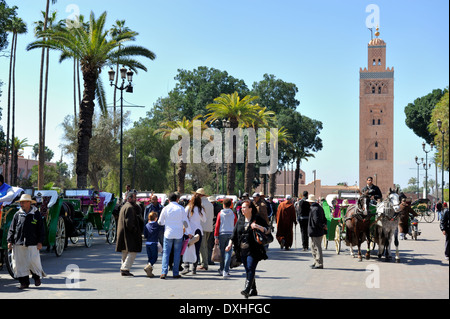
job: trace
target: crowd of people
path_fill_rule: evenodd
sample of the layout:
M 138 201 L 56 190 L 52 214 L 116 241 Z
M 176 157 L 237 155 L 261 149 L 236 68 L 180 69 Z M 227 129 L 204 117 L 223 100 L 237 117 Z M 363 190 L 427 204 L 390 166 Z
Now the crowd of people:
M 255 276 L 257 266 L 260 261 L 267 259 L 268 245 L 271 241 L 274 221 L 277 225 L 275 236 L 282 250 L 289 250 L 295 241 L 294 228 L 299 223 L 303 251 L 311 250 L 313 260 L 312 269 L 323 269 L 322 239 L 327 230 L 327 221 L 319 199 L 304 190 L 303 197 L 296 200 L 289 195 L 278 205 L 270 196 L 267 200 L 261 193 L 254 193 L 251 199 L 247 192 L 235 203 L 226 197 L 220 205 L 214 196 L 208 196 L 202 187 L 193 193 L 189 201 L 180 201 L 180 195 L 176 192 L 169 194 L 167 203 L 161 204 L 156 196 L 152 196 L 151 201 L 144 209 L 137 203 L 135 190 L 127 192 L 118 217 L 116 251 L 121 253 L 120 272 L 122 276 L 132 276 L 131 269 L 138 253 L 142 252 L 144 243 L 149 263 L 143 268 L 148 277 L 154 277 L 154 266 L 162 252 L 160 279 L 166 279 L 171 270 L 175 279 L 190 273 L 195 275 L 198 270 L 208 270 L 209 266 L 214 264 L 212 257 L 213 246 L 217 245 L 220 253 L 218 274 L 224 278 L 229 277 L 232 264 L 243 264 L 246 274 L 244 289 L 240 293 L 246 297 L 257 295 Z M 19 289 L 26 289 L 30 284 L 29 275 L 31 274 L 37 287 L 41 284 L 40 278 L 45 276 L 40 260 L 39 252 L 44 240 L 44 227 L 40 213 L 30 195 L 22 195 L 18 202 L 22 208 L 15 215 L 7 236 L 8 248 L 13 250 L 16 264 L 15 271 L 20 284 Z M 449 254 L 449 211 L 446 202 L 441 208 L 440 226 L 445 238 L 445 256 L 448 261 Z M 0 196 L 5 196 L 8 191 L 0 176 Z M 368 182 L 367 188 L 373 191 L 374 198 L 379 196 L 376 186 Z M 402 205 L 409 206 L 405 200 Z

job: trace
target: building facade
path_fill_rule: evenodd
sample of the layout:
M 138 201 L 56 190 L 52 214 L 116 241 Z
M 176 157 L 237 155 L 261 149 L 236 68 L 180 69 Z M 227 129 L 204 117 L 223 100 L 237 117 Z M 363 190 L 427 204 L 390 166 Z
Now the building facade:
M 379 33 L 377 29 L 376 37 L 371 40 L 368 44 L 368 66 L 360 70 L 360 112 L 359 135 L 359 184 L 361 188 L 365 186 L 367 177 L 372 176 L 374 183 L 379 186 L 384 196 L 388 193 L 389 189 L 394 187 L 393 173 L 394 139 L 393 132 L 394 124 L 394 68 L 386 67 L 386 44 L 382 39 L 378 38 Z

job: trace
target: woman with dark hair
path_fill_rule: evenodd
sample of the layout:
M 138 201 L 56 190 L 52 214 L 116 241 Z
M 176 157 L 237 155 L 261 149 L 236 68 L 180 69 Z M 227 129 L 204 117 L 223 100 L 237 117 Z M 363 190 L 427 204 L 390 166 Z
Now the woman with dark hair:
M 201 194 L 195 193 L 192 197 L 185 209 L 189 222 L 191 231 L 193 236 L 199 235 L 199 240 L 195 244 L 195 248 L 197 259 L 193 264 L 193 268 L 192 273 L 196 275 L 196 268 L 198 264 L 199 258 L 199 253 L 202 239 L 203 235 L 203 231 L 201 223 L 206 221 L 206 214 L 202 204 Z M 184 264 L 184 270 L 180 273 L 184 275 L 190 272 L 189 267 L 190 263 L 186 262 Z
M 239 260 L 243 263 L 246 273 L 245 289 L 240 293 L 246 297 L 257 295 L 255 280 L 255 272 L 259 261 L 267 259 L 267 256 L 263 245 L 260 244 L 256 241 L 253 233 L 256 229 L 266 234 L 270 234 L 270 229 L 266 221 L 258 215 L 256 206 L 249 200 L 244 200 L 242 203 L 241 212 L 228 245 L 225 250 L 228 251 L 233 247 L 236 253 L 237 260 Z

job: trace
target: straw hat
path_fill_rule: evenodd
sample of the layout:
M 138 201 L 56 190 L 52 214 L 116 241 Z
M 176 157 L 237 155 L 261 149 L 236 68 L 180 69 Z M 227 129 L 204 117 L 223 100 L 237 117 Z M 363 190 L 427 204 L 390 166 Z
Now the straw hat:
M 214 196 L 209 196 L 208 199 L 208 201 L 212 203 L 212 202 L 216 202 L 216 197 Z
M 204 188 L 200 188 L 198 189 L 194 192 L 193 193 L 199 194 L 203 196 L 207 196 L 206 192 L 205 192 Z
M 344 199 L 340 206 L 349 206 L 349 204 L 348 199 Z
M 30 201 L 32 204 L 36 204 L 36 201 L 34 200 L 32 200 L 31 195 L 27 194 L 22 194 L 20 198 L 17 202 L 21 202 Z
M 307 197 L 309 198 L 305 201 L 313 203 L 317 201 L 314 194 L 311 194 Z

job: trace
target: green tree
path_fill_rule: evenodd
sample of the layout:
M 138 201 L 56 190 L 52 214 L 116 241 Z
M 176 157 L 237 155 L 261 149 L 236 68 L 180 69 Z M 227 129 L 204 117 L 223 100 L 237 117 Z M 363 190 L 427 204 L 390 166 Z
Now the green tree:
M 206 124 L 201 120 L 201 115 L 195 117 L 192 121 L 188 120 L 185 116 L 182 120 L 176 121 L 169 121 L 161 123 L 160 126 L 161 128 L 154 131 L 154 134 L 158 135 L 159 134 L 165 139 L 169 139 L 172 133 L 175 132 L 182 138 L 181 135 L 185 132 L 189 134 L 190 138 L 193 134 L 195 121 L 201 121 L 200 126 L 202 130 L 207 128 Z M 177 173 L 176 172 L 178 182 L 177 189 L 179 193 L 183 194 L 185 191 L 185 179 L 187 167 L 187 163 L 186 159 L 182 155 L 187 153 L 191 151 L 180 148 L 178 152 L 179 159 Z
M 108 30 L 105 30 L 106 11 L 97 19 L 92 11 L 87 28 L 78 28 L 74 30 L 67 28 L 60 30 L 50 30 L 40 33 L 40 39 L 28 45 L 27 50 L 38 48 L 48 48 L 62 52 L 60 61 L 70 58 L 74 58 L 79 59 L 84 83 L 83 97 L 80 105 L 77 142 L 76 170 L 77 178 L 77 188 L 83 188 L 87 187 L 87 178 L 89 170 L 89 155 L 90 141 L 92 134 L 92 124 L 93 120 L 96 94 L 98 87 L 99 74 L 104 66 L 113 62 L 119 60 L 120 64 L 127 65 L 133 57 L 142 56 L 150 59 L 154 59 L 154 53 L 144 47 L 136 46 L 123 46 L 118 53 L 118 46 L 133 39 L 134 33 L 128 32 L 124 32 L 113 39 L 108 38 L 109 34 Z
M 434 143 L 436 146 L 438 151 L 435 155 L 435 160 L 438 166 L 442 169 L 449 172 L 449 105 L 449 94 L 448 89 L 437 104 L 435 108 L 433 109 L 431 119 L 428 126 L 429 130 L 434 136 Z M 437 123 L 439 119 L 442 124 L 440 131 L 437 124 Z M 444 167 L 442 168 L 442 155 L 444 158 Z M 441 130 L 445 133 L 442 135 Z M 444 142 L 442 139 L 444 136 Z
M 213 103 L 206 106 L 207 110 L 211 112 L 207 116 L 206 123 L 213 123 L 217 120 L 219 120 L 219 124 L 223 119 L 229 121 L 230 128 L 234 130 L 240 126 L 243 127 L 248 127 L 253 123 L 259 121 L 258 112 L 261 108 L 254 101 L 258 98 L 255 96 L 248 95 L 241 99 L 237 91 L 232 94 L 221 94 L 220 97 L 215 98 Z M 237 141 L 233 143 L 233 152 L 231 160 L 227 164 L 227 194 L 230 195 L 235 193 L 236 152 L 236 148 L 242 146 L 235 145 Z
M 415 99 L 413 103 L 409 103 L 405 108 L 405 112 L 406 118 L 405 122 L 408 127 L 419 137 L 423 138 L 427 144 L 429 144 L 434 141 L 435 134 L 431 133 L 428 129 L 428 126 L 431 120 L 432 112 L 443 96 L 448 90 L 435 89 L 430 93 L 422 97 Z

